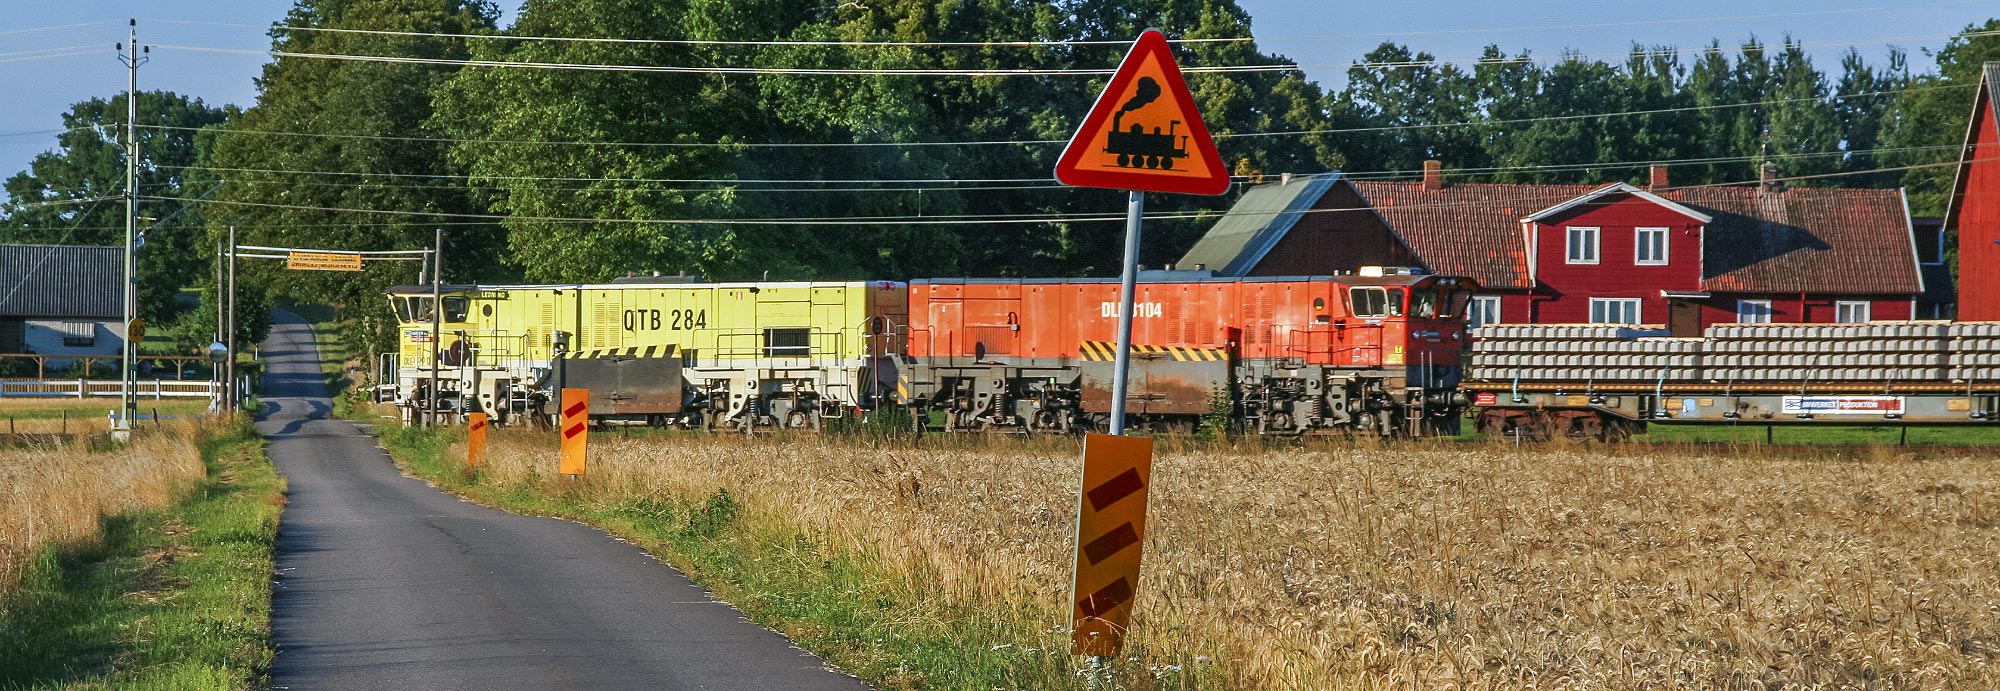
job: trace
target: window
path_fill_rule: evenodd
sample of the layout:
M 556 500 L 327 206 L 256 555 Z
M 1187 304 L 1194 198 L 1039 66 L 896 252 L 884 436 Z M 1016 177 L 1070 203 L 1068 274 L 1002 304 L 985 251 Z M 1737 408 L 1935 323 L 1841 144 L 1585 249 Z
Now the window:
M 96 335 L 96 324 L 91 322 L 64 322 L 60 328 L 63 338 L 63 346 L 68 347 L 95 347 Z
M 1351 311 L 1356 317 L 1380 317 L 1387 315 L 1387 294 L 1382 288 L 1374 288 L 1356 287 L 1350 289 Z
M 1764 324 L 1771 323 L 1773 314 L 1772 303 L 1768 300 L 1739 300 L 1737 308 L 1737 319 L 1738 323 L 1755 324 Z
M 1844 323 L 1870 322 L 1871 304 L 1866 301 L 1837 301 L 1835 305 L 1836 309 L 1836 322 Z
M 1665 265 L 1669 263 L 1668 252 L 1668 228 L 1650 228 L 1636 228 L 1635 237 L 1635 265 Z
M 765 345 L 764 357 L 806 357 L 810 355 L 810 328 L 772 328 L 764 330 Z
M 1472 300 L 1472 307 L 1469 314 L 1470 326 L 1474 328 L 1486 325 L 1501 323 L 1501 298 L 1497 296 L 1474 296 Z
M 1632 298 L 1590 298 L 1590 323 L 1625 324 L 1640 324 L 1640 299 Z
M 1599 229 L 1595 227 L 1568 227 L 1567 232 L 1567 264 L 1599 264 Z
M 469 301 L 466 297 L 445 297 L 443 301 L 444 307 L 444 322 L 461 323 L 466 322 L 469 309 Z

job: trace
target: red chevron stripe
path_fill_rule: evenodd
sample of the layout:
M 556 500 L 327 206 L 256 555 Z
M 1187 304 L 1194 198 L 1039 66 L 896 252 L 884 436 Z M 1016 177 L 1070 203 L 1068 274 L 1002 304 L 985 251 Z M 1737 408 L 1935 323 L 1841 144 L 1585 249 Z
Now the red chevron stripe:
M 566 417 L 571 417 L 580 414 L 586 409 L 587 405 L 584 401 L 580 401 L 566 408 L 562 414 Z
M 572 438 L 579 434 L 583 433 L 587 426 L 580 424 L 571 427 L 565 428 L 563 434 L 565 439 Z

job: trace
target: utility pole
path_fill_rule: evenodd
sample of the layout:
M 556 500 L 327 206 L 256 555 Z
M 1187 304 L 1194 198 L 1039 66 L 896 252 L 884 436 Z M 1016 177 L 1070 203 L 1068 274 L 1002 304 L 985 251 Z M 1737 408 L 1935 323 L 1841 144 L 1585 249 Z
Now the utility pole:
M 136 19 L 128 19 L 129 41 L 117 47 L 126 50 L 120 60 L 128 67 L 127 114 L 126 132 L 127 156 L 125 193 L 126 207 L 126 230 L 123 255 L 124 261 L 123 318 L 125 328 L 121 356 L 121 411 L 113 427 L 112 436 L 119 441 L 129 440 L 136 408 L 134 360 L 137 346 L 135 342 L 136 294 L 135 244 L 137 232 L 137 204 L 136 173 L 139 150 L 136 127 L 137 107 L 137 78 L 142 49 L 136 38 Z
M 439 408 L 442 399 L 441 392 L 441 357 L 440 346 L 442 327 L 441 277 L 443 241 L 442 236 L 442 226 L 435 229 L 435 245 L 430 263 L 433 293 L 431 306 L 433 327 L 430 334 L 431 348 L 431 378 L 429 394 L 429 410 L 426 425 L 437 425 Z
M 227 277 L 228 289 L 226 326 L 225 330 L 226 372 L 228 376 L 225 386 L 225 402 L 232 415 L 238 409 L 240 397 L 237 387 L 236 372 L 237 353 L 236 346 L 236 313 L 237 291 L 236 274 L 237 244 L 236 225 L 232 222 L 228 227 L 228 266 Z

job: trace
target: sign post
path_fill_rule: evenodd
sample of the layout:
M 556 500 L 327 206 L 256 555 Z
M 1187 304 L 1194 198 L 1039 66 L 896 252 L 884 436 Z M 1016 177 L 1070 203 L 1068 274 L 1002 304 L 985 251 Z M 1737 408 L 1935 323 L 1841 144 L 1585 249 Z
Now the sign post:
M 469 468 L 479 468 L 483 463 L 486 451 L 488 430 L 488 414 L 481 412 L 475 412 L 468 415 L 468 434 L 467 438 L 468 456 L 467 463 Z
M 586 470 L 588 430 L 588 389 L 576 388 L 565 388 L 560 390 L 561 418 L 560 428 L 562 436 L 559 463 L 559 473 L 572 476 L 584 474 Z
M 1127 221 L 1121 277 L 1108 435 L 1090 434 L 1085 440 L 1072 602 L 1072 654 L 1089 656 L 1092 678 L 1103 671 L 1106 658 L 1120 651 L 1136 594 L 1143 543 L 1152 444 L 1150 439 L 1124 437 L 1137 271 L 1146 191 L 1217 196 L 1228 189 L 1230 178 L 1162 32 L 1148 29 L 1137 39 L 1059 159 L 1054 176 L 1065 185 L 1127 190 Z

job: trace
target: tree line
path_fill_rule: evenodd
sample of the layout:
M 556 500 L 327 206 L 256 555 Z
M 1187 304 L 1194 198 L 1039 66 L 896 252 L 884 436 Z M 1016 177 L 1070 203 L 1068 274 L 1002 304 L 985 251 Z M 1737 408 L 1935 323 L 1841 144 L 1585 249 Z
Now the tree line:
M 724 279 L 835 279 L 969 275 L 1068 276 L 1114 273 L 1122 242 L 1116 225 L 1065 218 L 1122 211 L 1121 194 L 1039 183 L 1103 83 L 1102 77 L 924 76 L 534 69 L 280 57 L 263 66 L 256 103 L 240 110 L 166 92 L 141 93 L 141 215 L 156 219 L 141 253 L 142 315 L 157 325 L 180 322 L 183 341 L 205 343 L 214 291 L 209 256 L 233 224 L 246 244 L 354 249 L 428 248 L 438 227 L 446 229 L 445 278 L 454 281 L 598 281 L 641 270 Z M 1670 161 L 1675 184 L 1746 182 L 1765 161 L 1804 185 L 1907 186 L 1916 214 L 1941 214 L 1955 160 L 1981 63 L 2000 57 L 1999 20 L 1988 20 L 1926 55 L 1936 67 L 1917 71 L 1899 51 L 1877 65 L 1850 51 L 1835 69 L 1821 69 L 1795 41 L 1714 43 L 1689 51 L 1636 45 L 1622 62 L 1571 54 L 1546 57 L 1489 46 L 1474 64 L 1449 64 L 1403 44 L 1385 43 L 1355 61 L 1342 88 L 1330 91 L 1294 72 L 1191 73 L 1188 81 L 1230 168 L 1247 180 L 1336 169 L 1367 177 L 1413 177 L 1425 159 L 1443 160 L 1448 178 L 1470 182 L 1643 182 L 1648 162 Z M 270 33 L 274 52 L 541 63 L 946 71 L 1102 69 L 1117 62 L 1128 39 L 1149 26 L 1181 39 L 1245 39 L 1178 44 L 1183 66 L 1284 65 L 1252 39 L 1250 17 L 1232 0 L 985 0 L 948 4 L 903 0 L 832 4 L 803 0 L 527 0 L 505 31 L 492 4 L 467 0 L 300 0 L 281 24 Z M 124 95 L 80 102 L 67 113 L 57 147 L 5 182 L 10 200 L 0 211 L 0 241 L 115 245 L 122 237 L 122 201 L 79 202 L 122 193 Z M 374 264 L 361 275 L 283 271 L 264 262 L 243 267 L 246 315 L 268 298 L 333 304 L 372 328 L 357 330 L 357 346 L 385 340 L 381 290 L 417 279 L 413 263 Z M 1197 217 L 1148 225 L 1148 263 L 1177 257 L 1230 201 L 1153 195 L 1148 207 Z M 920 218 L 954 223 L 727 224 L 734 219 Z M 528 37 L 649 39 L 643 42 L 548 41 Z M 260 337 L 264 322 L 246 318 L 246 337 Z

